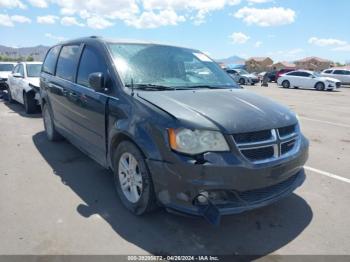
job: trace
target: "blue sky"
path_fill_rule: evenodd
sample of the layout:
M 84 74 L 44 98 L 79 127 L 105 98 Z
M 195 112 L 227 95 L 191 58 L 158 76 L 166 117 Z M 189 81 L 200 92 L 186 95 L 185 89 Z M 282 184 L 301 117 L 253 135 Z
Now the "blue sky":
M 247 58 L 251 56 L 269 56 L 277 61 L 291 61 L 308 56 L 317 56 L 341 62 L 350 61 L 350 48 L 349 19 L 350 1 L 340 0 L 327 1 L 313 0 L 116 0 L 112 1 L 106 0 L 0 0 L 0 44 L 11 46 L 51 45 L 61 40 L 91 35 L 97 35 L 111 38 L 134 39 L 160 42 L 196 48 L 208 53 L 212 58 L 223 58 L 233 55 L 238 55 Z

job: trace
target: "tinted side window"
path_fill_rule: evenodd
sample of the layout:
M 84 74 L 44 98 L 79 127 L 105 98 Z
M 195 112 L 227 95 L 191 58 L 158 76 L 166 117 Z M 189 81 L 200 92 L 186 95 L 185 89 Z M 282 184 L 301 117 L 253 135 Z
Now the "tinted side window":
M 56 76 L 60 77 L 69 81 L 74 81 L 74 77 L 76 68 L 77 61 L 79 49 L 79 45 L 69 45 L 67 46 L 63 46 L 58 59 L 56 72 Z
M 107 70 L 107 66 L 102 56 L 94 49 L 88 46 L 87 45 L 84 49 L 80 62 L 78 71 L 77 82 L 79 84 L 88 87 L 90 87 L 89 83 L 88 78 L 91 73 L 99 72 L 104 73 L 105 77 L 106 77 Z
M 292 73 L 288 73 L 287 75 L 294 76 L 299 76 L 298 72 L 290 72 Z
M 344 70 L 335 70 L 334 73 L 335 74 L 341 75 L 344 74 L 343 71 Z
M 333 70 L 328 70 L 324 71 L 324 73 L 330 74 L 332 71 Z
M 306 72 L 300 72 L 300 76 L 305 77 L 310 77 L 311 74 L 310 74 Z
M 47 73 L 51 74 L 55 74 L 54 73 L 56 62 L 60 48 L 60 46 L 56 46 L 52 48 L 51 48 L 48 53 L 43 64 L 42 70 Z
M 234 70 L 227 70 L 227 73 L 232 74 L 236 74 L 238 73 Z
M 344 74 L 345 75 L 350 75 L 350 71 L 346 71 L 345 69 Z

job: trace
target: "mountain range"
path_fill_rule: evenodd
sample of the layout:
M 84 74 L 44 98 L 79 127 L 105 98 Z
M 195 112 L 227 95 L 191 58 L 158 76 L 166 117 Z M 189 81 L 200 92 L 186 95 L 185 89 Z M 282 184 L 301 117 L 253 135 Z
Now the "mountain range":
M 35 61 L 42 61 L 44 58 L 49 48 L 48 46 L 38 45 L 39 46 L 29 47 L 23 47 L 19 48 L 11 47 L 0 45 L 0 56 L 5 56 L 10 58 L 15 59 L 22 57 L 26 58 L 30 56 L 34 58 Z
M 4 46 L 5 45 L 0 45 L 0 56 L 5 56 L 10 58 L 15 59 L 22 57 L 26 58 L 30 56 L 34 58 L 35 61 L 42 61 L 44 58 L 49 48 L 49 46 L 40 45 L 32 47 L 20 47 L 20 48 Z M 216 59 L 217 62 L 220 62 L 226 64 L 244 64 L 245 59 L 235 55 L 227 58 L 221 59 Z
M 231 56 L 227 58 L 221 59 L 216 59 L 217 62 L 220 62 L 228 65 L 229 64 L 243 64 L 245 63 L 245 59 L 238 56 L 234 56 L 236 55 L 232 56 Z

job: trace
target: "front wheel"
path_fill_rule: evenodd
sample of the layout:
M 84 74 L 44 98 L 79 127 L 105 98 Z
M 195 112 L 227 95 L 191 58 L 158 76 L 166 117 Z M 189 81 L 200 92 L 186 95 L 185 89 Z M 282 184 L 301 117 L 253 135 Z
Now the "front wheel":
M 148 169 L 143 155 L 137 147 L 132 143 L 128 141 L 124 141 L 118 146 L 113 157 L 114 169 L 114 179 L 117 192 L 123 204 L 128 210 L 137 215 L 141 215 L 150 211 L 156 207 L 156 202 L 151 175 Z
M 324 83 L 320 82 L 315 85 L 315 89 L 319 91 L 323 91 L 325 88 L 325 87 Z
M 37 108 L 37 107 L 34 96 L 36 95 L 32 93 L 28 93 L 24 92 L 23 95 L 23 99 L 25 111 L 27 114 L 31 114 L 35 112 Z
M 239 80 L 239 84 L 244 85 L 245 85 L 245 79 L 244 78 L 240 78 Z
M 11 91 L 9 87 L 8 86 L 7 93 L 7 98 L 8 102 L 12 104 L 13 103 L 15 102 L 12 97 Z
M 289 88 L 290 86 L 290 82 L 287 80 L 283 81 L 282 84 L 283 88 Z
M 57 131 L 55 127 L 51 112 L 49 106 L 46 104 L 44 104 L 42 112 L 44 125 L 45 130 L 47 137 L 50 141 L 58 141 L 62 139 L 62 137 Z

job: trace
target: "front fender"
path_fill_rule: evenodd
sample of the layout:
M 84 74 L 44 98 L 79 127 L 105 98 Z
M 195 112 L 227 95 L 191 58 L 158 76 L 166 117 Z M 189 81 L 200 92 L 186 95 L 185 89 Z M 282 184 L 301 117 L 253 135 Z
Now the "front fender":
M 27 83 L 23 86 L 23 90 L 27 93 L 31 91 L 35 92 L 35 91 L 32 86 L 28 83 Z
M 165 150 L 165 143 L 164 138 L 166 134 L 166 130 L 161 130 L 153 125 L 147 121 L 143 121 L 135 125 L 131 123 L 130 119 L 116 119 L 111 125 L 108 136 L 108 158 L 110 167 L 112 167 L 112 161 L 113 152 L 117 144 L 122 140 L 126 138 L 134 143 L 141 151 L 144 155 L 146 159 L 157 160 L 161 160 L 161 150 Z

